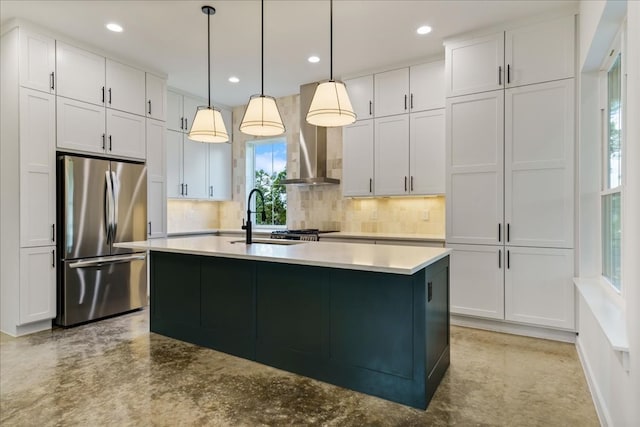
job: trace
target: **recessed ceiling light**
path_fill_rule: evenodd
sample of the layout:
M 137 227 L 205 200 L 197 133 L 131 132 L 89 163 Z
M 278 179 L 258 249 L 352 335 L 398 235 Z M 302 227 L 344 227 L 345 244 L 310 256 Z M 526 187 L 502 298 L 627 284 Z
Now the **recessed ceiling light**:
M 430 33 L 432 30 L 433 29 L 429 26 L 425 26 L 427 25 L 423 26 L 422 26 L 417 29 L 417 33 L 420 35 L 424 35 Z
M 308 59 L 309 62 L 312 63 L 318 63 L 320 60 L 321 59 L 317 56 L 310 56 Z
M 106 23 L 106 28 L 111 31 L 116 32 L 122 32 L 123 30 L 122 26 L 118 25 L 120 24 L 112 23 L 108 23 L 107 25 Z
M 234 76 L 230 76 L 232 77 L 229 77 L 228 81 L 232 83 L 238 83 L 240 81 L 238 77 Z

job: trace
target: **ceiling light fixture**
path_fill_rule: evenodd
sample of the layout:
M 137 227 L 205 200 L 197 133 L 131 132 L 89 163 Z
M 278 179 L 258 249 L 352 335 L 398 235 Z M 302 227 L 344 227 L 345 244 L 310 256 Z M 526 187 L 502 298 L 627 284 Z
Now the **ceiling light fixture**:
M 229 136 L 225 127 L 221 112 L 216 108 L 212 107 L 211 102 L 211 75 L 210 18 L 216 11 L 212 6 L 202 6 L 201 11 L 207 15 L 207 39 L 208 61 L 208 106 L 197 106 L 196 114 L 190 130 L 188 134 L 188 138 L 195 141 L 213 143 L 223 143 L 229 141 Z
M 246 134 L 256 136 L 274 136 L 284 134 L 285 128 L 274 97 L 264 95 L 264 0 L 261 3 L 261 94 L 251 96 L 240 125 L 239 130 Z
M 424 35 L 429 33 L 433 30 L 432 29 L 430 26 L 425 25 L 420 27 L 419 27 L 416 32 L 420 35 Z
M 318 63 L 320 60 L 321 59 L 317 56 L 311 56 L 308 58 L 308 62 L 313 63 Z
M 238 77 L 234 76 L 230 76 L 232 77 L 229 77 L 228 81 L 232 83 L 238 83 L 240 81 Z
M 344 126 L 352 123 L 357 119 L 351 103 L 344 82 L 333 80 L 333 0 L 330 0 L 330 79 L 317 85 L 308 113 L 305 120 L 312 125 L 326 127 L 333 127 Z
M 116 23 L 110 23 L 106 24 L 106 26 L 107 29 L 113 32 L 123 32 L 123 27 Z

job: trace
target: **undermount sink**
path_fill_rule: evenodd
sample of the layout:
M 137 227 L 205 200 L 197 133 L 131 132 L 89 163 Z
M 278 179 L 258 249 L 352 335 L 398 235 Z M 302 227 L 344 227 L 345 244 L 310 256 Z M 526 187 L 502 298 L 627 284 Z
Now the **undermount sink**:
M 273 239 L 268 238 L 252 238 L 252 244 L 259 244 L 282 245 L 294 245 L 298 244 L 307 243 L 306 241 L 298 240 Z M 238 243 L 246 243 L 244 238 L 243 240 L 239 240 L 229 241 L 233 244 Z

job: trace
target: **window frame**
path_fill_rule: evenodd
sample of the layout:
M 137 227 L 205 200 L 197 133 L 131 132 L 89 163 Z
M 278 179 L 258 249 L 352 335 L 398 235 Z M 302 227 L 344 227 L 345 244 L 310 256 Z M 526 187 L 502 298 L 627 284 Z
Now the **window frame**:
M 255 178 L 256 166 L 256 146 L 263 145 L 267 145 L 277 143 L 283 143 L 287 148 L 287 139 L 283 136 L 278 137 L 269 137 L 262 139 L 255 139 L 246 142 L 246 159 L 245 180 L 246 184 L 245 189 L 245 200 L 246 200 L 250 192 L 256 185 Z M 258 224 L 257 222 L 256 213 L 252 213 L 251 218 L 254 229 L 283 230 L 287 228 L 286 223 L 281 225 L 273 224 Z M 286 186 L 282 185 L 285 189 L 286 192 Z

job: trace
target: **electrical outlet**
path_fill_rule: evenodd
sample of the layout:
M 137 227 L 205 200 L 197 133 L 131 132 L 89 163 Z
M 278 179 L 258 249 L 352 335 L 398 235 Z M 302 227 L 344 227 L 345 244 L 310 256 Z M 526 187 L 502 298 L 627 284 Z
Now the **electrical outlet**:
M 377 220 L 378 218 L 378 214 L 377 209 L 376 211 L 375 209 L 371 211 L 371 220 Z
M 428 209 L 424 209 L 422 213 L 422 220 L 424 221 L 428 221 L 430 216 L 429 214 L 429 210 Z

